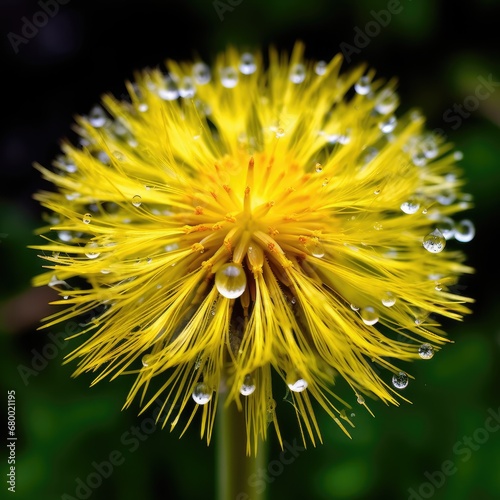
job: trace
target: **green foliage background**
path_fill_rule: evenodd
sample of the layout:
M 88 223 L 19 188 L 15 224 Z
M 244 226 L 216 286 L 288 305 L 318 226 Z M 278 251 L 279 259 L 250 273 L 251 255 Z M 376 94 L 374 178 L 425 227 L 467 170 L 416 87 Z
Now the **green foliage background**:
M 181 4 L 157 1 L 121 2 L 108 0 L 101 2 L 69 3 L 16 55 L 6 41 L 6 33 L 20 30 L 22 19 L 41 9 L 37 2 L 4 2 L 3 47 L 4 68 L 10 69 L 7 86 L 18 101 L 5 103 L 8 123 L 3 126 L 0 213 L 0 250 L 2 315 L 4 320 L 15 299 L 29 291 L 31 278 L 40 271 L 40 261 L 27 245 L 39 242 L 33 232 L 41 222 L 41 213 L 31 199 L 31 192 L 42 186 L 30 164 L 35 160 L 47 165 L 57 152 L 58 141 L 70 131 L 73 113 L 85 113 L 105 90 L 120 92 L 122 82 L 143 66 L 161 64 L 165 58 L 190 58 L 196 51 L 208 60 L 228 43 L 249 48 L 272 44 L 289 49 L 297 38 L 304 40 L 308 57 L 328 59 L 348 43 L 354 48 L 351 65 L 365 60 L 384 77 L 398 76 L 402 108 L 419 107 L 428 118 L 429 128 L 441 128 L 464 155 L 462 166 L 469 181 L 467 191 L 474 195 L 475 207 L 468 216 L 475 222 L 477 237 L 464 248 L 477 273 L 463 282 L 464 293 L 475 298 L 474 314 L 461 322 L 446 325 L 453 342 L 432 359 L 407 366 L 414 378 L 403 394 L 413 402 L 392 408 L 372 401 L 373 418 L 353 401 L 355 428 L 349 441 L 321 411 L 317 412 L 324 443 L 299 452 L 291 463 L 279 467 L 280 450 L 271 431 L 267 493 L 269 498 L 327 500 L 432 498 L 490 500 L 500 498 L 500 431 L 481 431 L 492 411 L 500 416 L 499 379 L 500 343 L 497 245 L 494 240 L 500 182 L 500 92 L 498 84 L 469 116 L 450 122 L 450 111 L 474 94 L 481 77 L 500 82 L 500 58 L 497 28 L 500 10 L 499 1 L 461 2 L 422 0 L 401 0 L 401 9 L 362 49 L 355 45 L 356 28 L 364 32 L 376 13 L 390 5 L 387 1 L 267 0 L 190 0 Z M 61 365 L 67 347 L 48 348 L 47 332 L 37 331 L 34 323 L 17 332 L 4 321 L 0 337 L 2 404 L 6 403 L 7 390 L 16 390 L 17 430 L 17 499 L 61 499 L 65 493 L 76 497 L 77 478 L 85 481 L 94 464 L 107 460 L 115 450 L 125 459 L 88 497 L 94 499 L 190 499 L 215 497 L 215 449 L 200 441 L 196 424 L 179 440 L 179 431 L 157 430 L 133 445 L 123 439 L 148 416 L 136 416 L 136 409 L 120 411 L 132 380 L 124 377 L 89 388 L 92 377 L 70 378 L 74 366 Z M 66 21 L 78 34 L 76 48 L 62 59 L 38 51 L 44 30 L 56 25 L 63 29 Z M 301 441 L 292 406 L 280 401 L 278 411 L 284 438 L 290 444 Z M 6 143 L 21 139 L 24 153 L 13 161 Z M 45 364 L 33 356 L 44 351 L 55 358 Z M 5 450 L 0 456 L 2 478 L 7 470 Z M 449 466 L 455 472 L 449 475 L 436 473 Z M 5 482 L 0 497 L 8 498 Z M 18 87 L 27 84 L 29 88 L 21 94 Z M 28 301 L 30 310 L 41 306 Z

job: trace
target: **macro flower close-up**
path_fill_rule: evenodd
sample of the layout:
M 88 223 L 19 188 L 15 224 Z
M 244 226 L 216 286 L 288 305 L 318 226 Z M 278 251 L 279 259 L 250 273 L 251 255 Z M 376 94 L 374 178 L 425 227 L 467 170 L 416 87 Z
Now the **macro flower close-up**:
M 347 409 L 359 404 L 371 413 L 370 402 L 377 399 L 394 406 L 407 401 L 403 391 L 411 380 L 411 363 L 433 358 L 449 341 L 442 321 L 464 319 L 473 300 L 460 292 L 460 276 L 474 272 L 465 262 L 464 244 L 474 238 L 474 224 L 460 213 L 473 207 L 460 167 L 461 153 L 438 134 L 429 131 L 419 109 L 400 114 L 396 80 L 382 78 L 365 64 L 343 70 L 342 53 L 327 61 L 304 58 L 304 45 L 298 41 L 289 54 L 276 50 L 245 52 L 230 46 L 212 62 L 167 60 L 165 65 L 137 72 L 120 98 L 107 94 L 87 114 L 75 117 L 76 141 L 65 140 L 53 165 L 35 165 L 54 190 L 40 190 L 35 196 L 44 209 L 45 226 L 38 231 L 43 241 L 35 247 L 46 269 L 34 279 L 35 286 L 50 286 L 60 294 L 53 314 L 43 321 L 44 329 L 76 317 L 81 327 L 71 338 L 73 349 L 64 359 L 75 367 L 75 376 L 92 371 L 95 383 L 120 376 L 130 377 L 130 391 L 124 407 L 138 399 L 144 411 L 160 394 L 164 401 L 161 414 L 164 424 L 182 434 L 196 422 L 203 438 L 210 442 L 215 421 L 231 406 L 245 417 L 247 455 L 255 454 L 272 429 L 281 441 L 280 412 L 284 396 L 294 407 L 304 445 L 317 444 L 322 440 L 317 411 L 326 412 L 347 436 L 353 425 Z

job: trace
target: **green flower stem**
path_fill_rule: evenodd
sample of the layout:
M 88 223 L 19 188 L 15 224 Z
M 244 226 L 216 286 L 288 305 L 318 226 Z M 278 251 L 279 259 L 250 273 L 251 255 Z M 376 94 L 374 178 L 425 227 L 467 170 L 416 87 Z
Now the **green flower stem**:
M 217 500 L 264 500 L 266 496 L 264 491 L 257 490 L 250 479 L 253 474 L 257 474 L 259 470 L 266 470 L 267 447 L 266 442 L 259 442 L 257 455 L 246 456 L 246 432 L 244 412 L 238 410 L 234 402 L 225 408 L 225 399 L 221 393 L 219 400 L 219 407 L 217 413 L 217 453 L 218 483 Z

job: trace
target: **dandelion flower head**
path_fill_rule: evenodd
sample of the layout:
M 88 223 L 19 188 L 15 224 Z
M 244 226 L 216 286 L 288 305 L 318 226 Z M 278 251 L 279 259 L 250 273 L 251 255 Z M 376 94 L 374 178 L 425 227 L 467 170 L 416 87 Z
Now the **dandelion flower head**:
M 293 403 L 304 441 L 322 441 L 314 407 L 326 411 L 345 433 L 352 424 L 344 409 L 360 403 L 368 409 L 365 397 L 398 405 L 410 377 L 401 363 L 431 357 L 447 340 L 441 319 L 462 320 L 472 300 L 457 292 L 458 277 L 471 272 L 461 248 L 475 233 L 472 223 L 458 214 L 472 206 L 471 196 L 462 192 L 463 180 L 459 167 L 460 153 L 438 135 L 428 131 L 422 114 L 413 110 L 399 116 L 396 80 L 383 80 L 364 64 L 341 72 L 341 54 L 327 62 L 306 60 L 301 42 L 288 54 L 272 48 L 267 52 L 241 52 L 232 46 L 218 56 L 211 66 L 196 58 L 191 62 L 166 61 L 165 67 L 138 71 L 120 99 L 108 94 L 86 115 L 75 117 L 76 141 L 65 140 L 51 168 L 35 166 L 56 189 L 35 194 L 45 211 L 46 226 L 39 230 L 45 241 L 37 247 L 47 269 L 33 280 L 36 286 L 49 285 L 60 292 L 59 309 L 42 323 L 45 329 L 74 318 L 87 318 L 73 338 L 81 340 L 65 362 L 79 361 L 74 375 L 97 371 L 95 382 L 125 374 L 134 378 L 125 406 L 139 398 L 144 410 L 161 394 L 165 399 L 162 417 L 174 428 L 180 421 L 185 431 L 198 413 L 202 436 L 210 441 L 219 397 L 240 409 L 246 420 L 248 453 L 254 452 L 272 424 L 281 440 L 278 419 L 283 396 Z M 334 385 L 351 388 L 352 399 L 340 397 Z

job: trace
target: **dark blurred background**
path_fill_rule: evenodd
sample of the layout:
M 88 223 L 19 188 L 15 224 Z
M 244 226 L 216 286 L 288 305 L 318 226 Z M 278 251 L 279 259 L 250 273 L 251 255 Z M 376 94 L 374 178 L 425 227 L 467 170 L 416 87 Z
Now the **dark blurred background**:
M 122 95 L 125 80 L 144 67 L 162 65 L 166 58 L 190 59 L 197 53 L 209 62 L 228 42 L 248 50 L 272 45 L 289 50 L 297 38 L 306 42 L 306 56 L 327 60 L 340 50 L 348 55 L 343 67 L 366 61 L 383 77 L 398 76 L 402 110 L 418 106 L 427 117 L 429 129 L 437 128 L 465 154 L 461 164 L 469 181 L 466 190 L 474 195 L 475 207 L 467 216 L 475 222 L 477 237 L 465 247 L 469 262 L 478 272 L 461 283 L 464 293 L 475 298 L 474 313 L 463 322 L 446 324 L 453 342 L 431 360 L 407 367 L 415 377 L 403 394 L 413 403 L 390 408 L 377 401 L 371 404 L 375 419 L 360 407 L 352 409 L 356 426 L 349 441 L 321 410 L 317 413 L 325 444 L 295 453 L 292 463 L 279 465 L 280 450 L 271 431 L 267 490 L 270 498 L 307 499 L 464 499 L 487 500 L 500 498 L 500 401 L 498 388 L 500 355 L 499 268 L 496 256 L 500 183 L 500 1 L 463 2 L 439 0 L 330 1 L 324 0 L 190 0 L 182 2 L 152 1 L 0 0 L 0 70 L 4 80 L 0 127 L 0 294 L 2 401 L 6 403 L 8 390 L 16 390 L 17 449 L 16 453 L 17 499 L 179 499 L 214 498 L 215 450 L 200 441 L 196 425 L 179 440 L 179 431 L 151 431 L 145 415 L 137 418 L 135 409 L 120 412 L 132 380 L 124 377 L 89 388 L 91 377 L 70 378 L 74 366 L 61 365 L 67 346 L 61 342 L 65 330 L 36 331 L 38 318 L 47 313 L 44 306 L 49 297 L 30 289 L 30 279 L 41 271 L 41 262 L 27 245 L 40 243 L 33 230 L 41 224 L 41 211 L 31 195 L 45 186 L 32 166 L 35 161 L 47 166 L 59 152 L 59 140 L 70 135 L 74 114 L 86 113 L 105 91 Z M 279 417 L 284 437 L 289 444 L 301 439 L 290 404 Z M 81 486 L 103 462 L 119 456 L 124 459 L 89 489 Z M 2 477 L 8 471 L 6 450 L 0 454 Z M 133 437 L 133 427 L 142 425 L 149 433 Z M 484 86 L 480 99 L 475 98 L 478 85 Z M 7 498 L 7 484 L 3 483 L 1 497 Z

